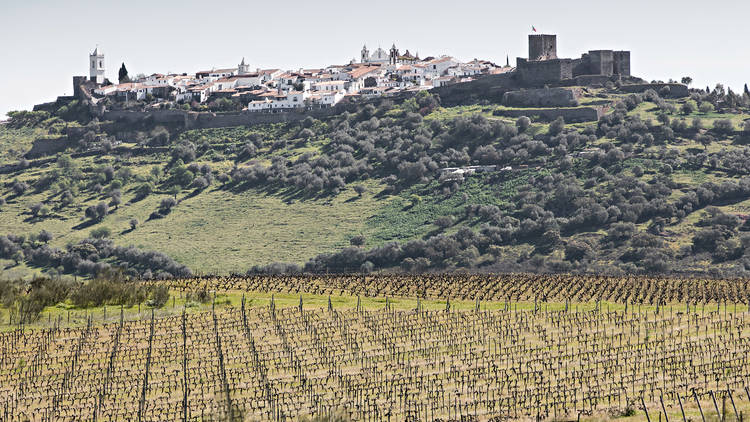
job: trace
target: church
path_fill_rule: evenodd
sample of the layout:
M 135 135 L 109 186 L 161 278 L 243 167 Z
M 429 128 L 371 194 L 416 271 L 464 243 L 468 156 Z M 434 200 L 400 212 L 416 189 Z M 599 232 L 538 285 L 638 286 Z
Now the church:
M 389 62 L 390 58 L 386 51 L 379 47 L 371 54 L 370 53 L 366 45 L 364 45 L 361 52 L 361 63 L 379 63 L 383 64 Z
M 413 64 L 420 61 L 418 53 L 412 57 L 408 49 L 402 56 L 399 52 L 394 43 L 388 53 L 380 47 L 371 54 L 370 53 L 365 44 L 361 51 L 361 63 L 386 64 L 394 65 L 405 64 Z

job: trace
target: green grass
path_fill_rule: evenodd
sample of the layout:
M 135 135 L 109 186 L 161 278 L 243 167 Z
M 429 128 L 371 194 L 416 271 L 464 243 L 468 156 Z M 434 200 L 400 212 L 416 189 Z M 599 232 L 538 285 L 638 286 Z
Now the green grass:
M 232 290 L 215 292 L 215 306 L 213 290 L 209 290 L 209 301 L 204 303 L 188 298 L 185 293 L 171 290 L 170 298 L 162 308 L 152 309 L 156 317 L 182 314 L 183 310 L 190 313 L 210 310 L 213 305 L 217 308 L 230 307 L 240 308 L 244 296 L 246 308 L 269 306 L 272 300 L 276 308 L 298 308 L 301 297 L 304 310 L 327 309 L 329 298 L 334 309 L 355 309 L 358 301 L 363 310 L 384 310 L 387 302 L 391 309 L 404 311 L 413 310 L 419 305 L 422 310 L 429 311 L 445 310 L 449 301 L 451 310 L 460 311 L 471 311 L 476 309 L 477 302 L 473 300 L 419 299 L 412 297 L 359 296 L 349 294 L 329 295 L 306 293 L 288 293 Z M 44 308 L 39 318 L 28 327 L 37 328 L 49 326 L 59 319 L 61 326 L 84 326 L 88 316 L 96 323 L 113 322 L 119 321 L 121 308 L 113 305 L 81 308 L 66 302 Z M 504 310 L 533 312 L 535 308 L 540 311 L 563 311 L 567 307 L 565 302 L 501 301 L 479 301 L 480 310 L 493 311 Z M 589 312 L 597 309 L 601 312 L 623 312 L 627 309 L 629 313 L 655 313 L 658 308 L 654 305 L 627 305 L 613 302 L 602 301 L 598 302 L 568 302 L 568 312 Z M 150 317 L 152 308 L 144 304 L 122 308 L 123 318 L 127 320 L 139 320 Z M 665 315 L 685 311 L 685 303 L 670 303 L 659 307 L 659 311 Z M 0 306 L 0 332 L 16 329 L 16 325 L 8 325 L 8 310 Z M 736 313 L 747 312 L 747 305 L 720 305 L 719 312 Z M 700 313 L 716 311 L 716 305 L 697 306 L 692 312 Z M 196 284 L 196 290 L 201 288 L 202 284 Z
M 424 186 L 413 187 L 402 192 L 392 201 L 380 209 L 378 213 L 367 221 L 367 225 L 372 229 L 375 243 L 416 239 L 439 232 L 438 228 L 433 224 L 436 219 L 443 216 L 453 216 L 455 222 L 472 225 L 475 221 L 463 221 L 465 206 L 471 204 L 501 206 L 515 194 L 517 187 L 525 181 L 525 176 L 521 175 L 505 176 L 497 174 L 485 174 L 467 177 L 458 190 L 448 196 L 444 196 L 439 182 L 434 181 Z M 421 197 L 421 203 L 413 205 L 411 200 L 412 194 Z
M 216 273 L 243 272 L 256 264 L 266 264 L 279 261 L 303 263 L 318 253 L 330 252 L 348 245 L 349 239 L 360 233 L 368 236 L 372 231 L 365 223 L 367 217 L 374 214 L 383 201 L 372 197 L 380 189 L 373 183 L 360 199 L 350 188 L 335 197 L 300 200 L 289 203 L 281 196 L 262 193 L 252 190 L 234 194 L 212 188 L 196 196 L 184 199 L 169 215 L 162 219 L 146 221 L 148 214 L 156 208 L 158 197 L 147 200 L 152 205 L 144 207 L 138 206 L 136 217 L 145 222 L 134 231 L 117 235 L 113 238 L 117 244 L 132 244 L 144 249 L 154 249 L 165 253 L 199 273 Z M 110 215 L 103 224 L 111 226 L 113 232 L 120 233 L 128 228 L 128 222 L 133 212 Z
M 46 135 L 46 131 L 38 128 L 33 128 L 25 127 L 17 129 L 8 127 L 9 126 L 0 123 L 0 163 L 9 163 L 20 159 L 31 147 L 34 140 L 39 137 Z

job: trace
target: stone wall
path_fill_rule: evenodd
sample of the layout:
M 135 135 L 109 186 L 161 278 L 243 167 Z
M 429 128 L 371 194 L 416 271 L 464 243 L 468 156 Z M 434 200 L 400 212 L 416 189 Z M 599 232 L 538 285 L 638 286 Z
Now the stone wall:
M 651 88 L 662 96 L 674 98 L 681 98 L 689 96 L 689 91 L 687 85 L 676 83 L 647 83 L 643 84 L 637 84 L 623 85 L 620 89 L 621 91 L 629 93 L 642 93 Z M 662 93 L 662 89 L 669 86 L 669 94 L 665 95 Z
M 536 34 L 532 34 L 528 36 L 529 54 L 529 60 L 533 61 L 536 60 L 548 60 L 557 58 L 557 52 L 556 35 Z
M 613 51 L 613 69 L 614 73 L 619 75 L 626 76 L 631 76 L 630 57 L 630 51 Z
M 572 78 L 573 72 L 573 64 L 571 59 L 560 59 L 536 61 L 528 61 L 522 58 L 517 58 L 517 73 L 522 83 L 530 85 L 538 85 Z
M 602 107 L 580 107 L 578 108 L 555 108 L 533 109 L 499 109 L 494 111 L 492 115 L 510 117 L 518 117 L 525 116 L 535 120 L 550 121 L 562 116 L 566 123 L 574 123 L 594 121 L 598 121 L 605 109 Z
M 614 62 L 612 50 L 597 50 L 593 51 L 589 51 L 588 55 L 589 59 L 589 74 L 594 75 L 601 75 L 608 76 L 613 74 L 613 66 Z
M 33 142 L 32 147 L 24 156 L 26 158 L 36 158 L 47 155 L 55 154 L 63 151 L 72 145 L 67 136 L 60 136 L 62 137 L 50 138 L 38 138 Z
M 573 89 L 559 88 L 545 88 L 541 89 L 531 89 L 506 92 L 503 97 L 502 104 L 507 106 L 518 107 L 573 107 L 578 105 L 577 94 Z
M 193 112 L 181 110 L 126 111 L 117 110 L 104 112 L 103 119 L 117 122 L 136 123 L 148 123 L 168 125 L 177 125 L 187 129 L 217 128 L 222 127 L 300 121 L 309 116 L 316 118 L 322 118 L 343 112 L 346 108 L 342 106 L 329 108 L 301 111 L 292 111 L 273 113 L 251 112 L 218 113 L 200 112 Z
M 608 82 L 614 82 L 618 80 L 620 76 L 590 75 L 581 75 L 574 78 L 576 85 L 585 86 L 604 86 Z

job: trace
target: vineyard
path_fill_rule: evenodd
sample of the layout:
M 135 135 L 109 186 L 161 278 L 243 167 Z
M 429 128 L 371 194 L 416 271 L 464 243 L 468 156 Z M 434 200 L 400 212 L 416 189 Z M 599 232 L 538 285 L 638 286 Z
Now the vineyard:
M 747 287 L 743 280 L 704 280 L 515 275 L 495 276 L 478 275 L 225 277 L 167 281 L 175 297 L 206 287 L 224 294 L 239 295 L 241 300 L 196 310 L 177 307 L 173 314 L 130 319 L 126 308 L 100 322 L 91 313 L 82 325 L 70 325 L 61 317 L 47 324 L 11 329 L 0 334 L 0 419 L 10 421 L 145 420 L 288 420 L 334 414 L 358 421 L 481 421 L 515 419 L 571 420 L 628 416 L 636 419 L 709 420 L 741 420 L 750 402 L 750 314 L 746 305 Z M 393 306 L 409 297 L 410 310 Z M 299 295 L 299 303 L 278 299 Z M 320 299 L 311 305 L 310 294 Z
M 695 304 L 720 303 L 747 304 L 750 299 L 750 287 L 745 279 L 727 279 L 651 277 L 621 277 L 550 274 L 424 274 L 420 275 L 324 275 L 211 277 L 174 280 L 169 282 L 171 287 L 183 291 L 191 291 L 202 285 L 210 290 L 304 293 L 332 295 L 346 294 L 373 297 L 392 297 L 475 300 L 500 302 L 507 301 L 591 302 L 606 301 L 623 304 L 627 303 L 656 305 L 670 303 L 686 303 Z

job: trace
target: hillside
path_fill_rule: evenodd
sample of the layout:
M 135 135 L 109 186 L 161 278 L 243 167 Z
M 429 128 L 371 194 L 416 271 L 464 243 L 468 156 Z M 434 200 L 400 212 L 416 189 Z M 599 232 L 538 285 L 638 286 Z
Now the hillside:
M 490 103 L 443 107 L 439 97 L 427 94 L 402 102 L 383 101 L 322 120 L 209 129 L 185 130 L 179 127 L 97 121 L 76 100 L 49 111 L 11 113 L 10 120 L 0 126 L 0 168 L 4 172 L 0 196 L 0 235 L 0 257 L 5 279 L 42 273 L 88 276 L 113 264 L 139 275 L 202 273 L 223 274 L 305 268 L 309 271 L 448 270 L 631 273 L 700 273 L 745 275 L 750 264 L 750 222 L 750 168 L 748 164 L 750 133 L 750 97 L 723 90 L 692 90 L 688 98 L 670 98 L 668 90 L 632 94 L 611 84 L 606 88 L 577 87 L 580 106 L 605 104 L 607 112 L 598 122 L 576 123 L 534 117 L 542 112 Z M 496 170 L 474 175 L 442 174 L 438 169 L 493 164 Z

